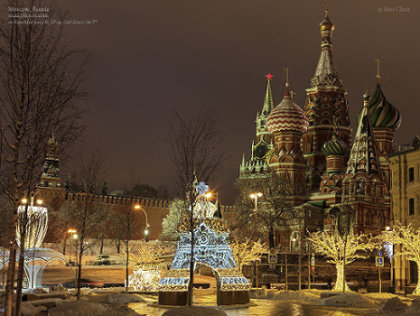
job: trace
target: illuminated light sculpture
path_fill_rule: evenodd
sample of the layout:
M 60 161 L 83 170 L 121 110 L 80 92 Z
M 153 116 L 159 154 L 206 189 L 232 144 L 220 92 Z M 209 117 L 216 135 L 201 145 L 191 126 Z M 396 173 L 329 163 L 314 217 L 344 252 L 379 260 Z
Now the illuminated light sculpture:
M 217 282 L 217 301 L 218 305 L 244 304 L 249 303 L 249 291 L 251 286 L 249 282 L 238 269 L 232 251 L 228 242 L 229 231 L 224 220 L 212 217 L 217 209 L 215 205 L 208 201 L 206 194 L 208 187 L 202 181 L 197 187 L 198 194 L 193 212 L 194 222 L 194 261 L 195 265 L 200 264 L 206 265 L 212 268 Z M 187 301 L 188 286 L 190 281 L 189 269 L 191 257 L 191 235 L 188 220 L 184 218 L 184 223 L 180 225 L 178 230 L 180 237 L 175 255 L 170 270 L 165 273 L 160 280 L 158 289 L 159 293 L 159 304 L 164 305 L 186 305 Z
M 26 238 L 24 244 L 24 249 L 40 248 L 45 237 L 47 231 L 48 225 L 48 212 L 46 207 L 40 206 L 35 206 L 32 204 L 27 206 L 26 205 L 22 205 L 18 207 L 18 214 L 19 218 L 27 217 L 27 225 Z M 20 225 L 18 225 L 16 235 L 16 241 L 20 248 L 21 241 L 20 240 Z
M 135 292 L 136 291 L 158 291 L 158 283 L 161 277 L 161 274 L 159 269 L 154 270 L 150 269 L 145 270 L 140 267 L 134 271 L 129 277 L 129 287 L 133 288 Z
M 24 268 L 26 284 L 28 289 L 41 288 L 42 286 L 42 278 L 45 270 L 51 262 L 59 260 L 66 264 L 66 260 L 64 255 L 52 249 L 46 248 L 41 248 L 43 242 L 48 228 L 48 211 L 46 207 L 33 205 L 33 199 L 29 205 L 20 205 L 18 208 L 18 214 L 20 221 L 26 221 L 26 237 L 24 241 L 24 246 L 25 250 L 24 257 Z M 20 225 L 18 225 L 16 231 L 16 241 L 19 246 L 21 245 L 20 234 Z M 1 269 L 8 261 L 9 257 L 5 255 L 0 265 Z M 22 203 L 26 204 L 27 200 L 23 198 Z M 37 204 L 41 205 L 42 201 L 38 199 Z

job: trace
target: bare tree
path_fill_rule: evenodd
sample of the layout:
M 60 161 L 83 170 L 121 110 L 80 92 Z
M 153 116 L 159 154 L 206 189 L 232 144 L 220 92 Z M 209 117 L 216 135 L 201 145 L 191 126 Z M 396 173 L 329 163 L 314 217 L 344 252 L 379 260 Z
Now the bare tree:
M 177 193 L 182 196 L 185 203 L 185 209 L 189 215 L 189 222 L 191 237 L 191 246 L 190 277 L 188 289 L 188 305 L 192 305 L 193 282 L 194 272 L 194 226 L 193 211 L 197 195 L 195 188 L 195 181 L 198 180 L 208 182 L 210 178 L 215 176 L 215 172 L 223 163 L 227 157 L 223 150 L 220 147 L 221 141 L 217 125 L 217 120 L 214 114 L 209 111 L 201 111 L 194 115 L 184 115 L 178 112 L 174 112 L 174 120 L 168 132 L 168 141 L 171 152 L 171 158 L 174 168 Z
M 82 264 L 83 256 L 86 250 L 94 244 L 85 242 L 87 238 L 98 232 L 99 226 L 105 215 L 104 213 L 106 209 L 100 205 L 96 195 L 95 195 L 98 184 L 101 183 L 100 174 L 102 167 L 102 160 L 94 155 L 87 160 L 86 161 L 82 155 L 77 175 L 80 182 L 85 192 L 77 197 L 78 198 L 71 202 L 72 212 L 72 225 L 77 231 L 77 298 L 80 299 L 80 283 L 82 272 Z
M 2 130 L 3 163 L 1 165 L 1 190 L 6 192 L 13 204 L 9 216 L 13 218 L 13 228 L 18 226 L 17 208 L 22 197 L 29 198 L 34 191 L 40 175 L 42 161 L 45 155 L 44 147 L 52 131 L 56 132 L 57 139 L 63 144 L 68 144 L 76 140 L 81 131 L 79 123 L 81 112 L 72 102 L 83 95 L 80 85 L 87 56 L 80 51 L 71 50 L 63 44 L 62 27 L 51 27 L 47 24 L 26 24 L 3 20 L 0 29 L 0 70 L 1 74 L 0 85 L 0 126 Z M 17 246 L 16 241 L 11 239 L 10 256 L 5 299 L 5 312 L 8 316 L 12 315 L 13 286 L 15 275 L 15 265 Z M 43 7 L 46 3 L 41 0 L 8 0 L 8 7 Z M 23 266 L 18 271 L 16 315 L 20 314 L 20 303 L 23 275 Z M 48 19 L 55 19 L 58 13 L 51 4 Z M 20 256 L 24 255 L 23 247 L 20 251 Z
M 58 234 L 62 236 L 63 236 L 63 249 L 62 251 L 64 255 L 66 254 L 68 231 L 69 229 L 73 229 L 72 225 L 73 219 L 73 212 L 75 207 L 73 203 L 70 201 L 65 201 L 62 206 L 58 209 L 57 215 L 58 223 L 57 227 L 60 228 Z
M 110 221 L 110 214 L 105 206 L 101 203 L 97 204 L 97 212 L 103 216 L 100 219 L 97 224 L 97 230 L 98 234 L 97 235 L 97 239 L 99 240 L 100 246 L 100 254 L 103 254 L 104 245 L 104 241 L 106 237 L 107 233 L 107 228 L 108 228 L 110 224 L 109 219 Z
M 237 207 L 241 209 L 240 216 L 236 217 L 237 225 L 243 226 L 244 222 L 250 222 L 250 217 L 255 226 L 252 227 L 264 226 L 268 234 L 268 242 L 270 249 L 275 247 L 274 233 L 276 225 L 284 224 L 288 220 L 297 215 L 288 199 L 292 195 L 291 187 L 288 181 L 283 177 L 275 172 L 269 172 L 265 177 L 240 180 L 241 195 L 239 201 L 237 201 Z M 256 194 L 260 193 L 261 197 L 254 197 L 255 201 L 250 198 L 250 194 Z
M 113 224 L 109 226 L 109 235 L 116 247 L 117 253 L 121 253 L 121 244 L 124 238 L 124 231 L 126 226 L 124 221 L 121 218 L 121 213 L 118 209 L 114 208 L 113 207 L 109 216 L 110 217 L 109 221 Z

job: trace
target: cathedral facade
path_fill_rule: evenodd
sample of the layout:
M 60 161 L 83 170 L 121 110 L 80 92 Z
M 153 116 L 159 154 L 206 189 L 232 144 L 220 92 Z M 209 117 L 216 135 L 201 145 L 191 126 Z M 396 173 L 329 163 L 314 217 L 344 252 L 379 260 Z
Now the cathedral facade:
M 278 223 L 276 238 L 276 247 L 282 250 L 302 250 L 304 237 L 309 232 L 316 230 L 331 230 L 340 221 L 348 221 L 351 230 L 355 232 L 378 233 L 391 223 L 391 213 L 389 156 L 392 152 L 394 135 L 401 122 L 399 111 L 386 99 L 381 87 L 381 77 L 378 69 L 376 90 L 371 98 L 366 94 L 357 117 L 354 138 L 349 115 L 349 105 L 346 97 L 347 93 L 333 59 L 332 38 L 334 27 L 327 10 L 320 25 L 321 41 L 321 51 L 314 75 L 306 92 L 305 105 L 299 106 L 294 102 L 289 83 L 287 81 L 283 100 L 274 108 L 271 90 L 271 75 L 267 75 L 267 88 L 262 112 L 257 114 L 257 128 L 256 139 L 251 146 L 251 158 L 247 161 L 242 157 L 239 180 L 249 180 L 266 177 L 272 171 L 289 182 L 291 193 L 287 200 L 295 218 L 284 224 Z

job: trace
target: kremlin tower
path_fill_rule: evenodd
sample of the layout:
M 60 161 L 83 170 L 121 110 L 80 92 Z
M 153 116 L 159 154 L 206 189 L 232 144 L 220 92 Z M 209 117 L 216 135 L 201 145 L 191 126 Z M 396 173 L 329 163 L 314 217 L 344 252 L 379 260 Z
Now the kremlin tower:
M 40 187 L 47 187 L 56 188 L 61 186 L 61 182 L 59 168 L 58 146 L 58 142 L 56 141 L 53 133 L 47 144 L 47 152 L 45 161 L 43 166 L 43 170 L 40 181 Z
M 268 170 L 268 165 L 266 161 L 266 157 L 267 155 L 273 147 L 272 141 L 273 139 L 272 135 L 267 128 L 267 120 L 274 106 L 274 103 L 272 95 L 271 82 L 273 75 L 269 73 L 266 77 L 267 81 L 266 91 L 263 106 L 261 113 L 257 112 L 256 119 L 256 141 L 253 141 L 251 148 L 251 159 L 246 162 L 244 154 L 240 168 L 240 179 L 248 179 L 266 177 Z

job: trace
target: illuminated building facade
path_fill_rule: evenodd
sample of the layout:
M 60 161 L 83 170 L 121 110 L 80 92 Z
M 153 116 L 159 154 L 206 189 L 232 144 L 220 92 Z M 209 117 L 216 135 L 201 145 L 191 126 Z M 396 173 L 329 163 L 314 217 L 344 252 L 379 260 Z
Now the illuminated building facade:
M 319 229 L 332 230 L 336 225 L 337 218 L 346 213 L 350 220 L 354 232 L 378 233 L 391 223 L 390 200 L 390 167 L 389 156 L 393 151 L 392 146 L 395 133 L 401 122 L 399 110 L 389 102 L 382 91 L 379 61 L 377 59 L 377 86 L 372 98 L 366 97 L 357 118 L 356 132 L 353 141 L 346 90 L 333 59 L 332 38 L 334 26 L 326 9 L 325 16 L 320 24 L 321 40 L 321 54 L 310 87 L 306 90 L 307 98 L 303 109 L 294 103 L 287 84 L 285 96 L 280 104 L 272 110 L 267 120 L 267 129 L 272 135 L 273 147 L 259 159 L 265 160 L 270 170 L 281 174 L 291 185 L 294 199 L 289 202 L 298 214 L 294 220 L 278 223 L 277 246 L 284 250 L 291 250 L 291 240 L 303 240 L 307 232 Z M 249 179 L 249 173 L 243 158 L 239 179 Z M 251 161 L 256 159 L 253 151 L 251 157 Z M 307 223 L 317 223 L 317 227 Z

